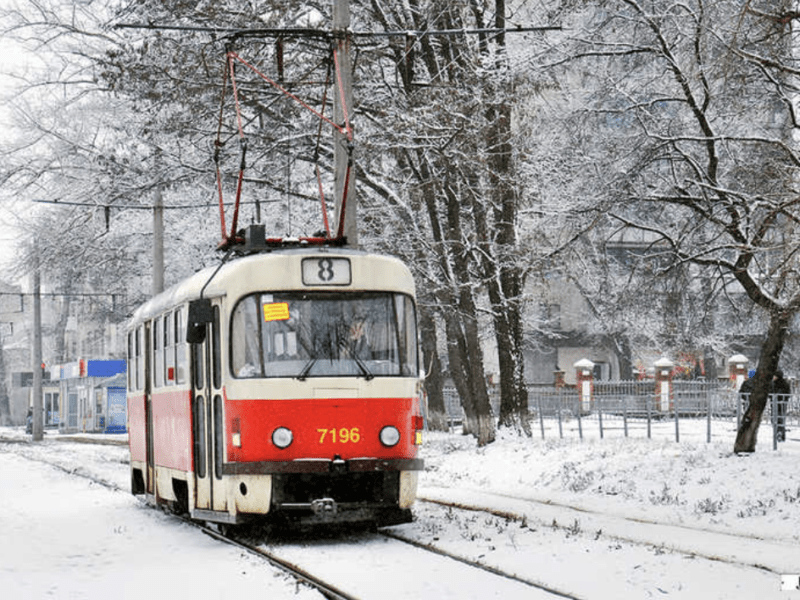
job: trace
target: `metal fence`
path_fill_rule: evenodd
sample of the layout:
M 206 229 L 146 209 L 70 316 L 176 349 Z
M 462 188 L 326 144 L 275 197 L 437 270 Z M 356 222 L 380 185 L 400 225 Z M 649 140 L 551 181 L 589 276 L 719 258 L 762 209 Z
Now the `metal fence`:
M 576 388 L 567 386 L 559 388 L 545 385 L 528 385 L 529 411 L 533 425 L 537 424 L 542 438 L 577 436 L 582 439 L 586 436 L 603 438 L 607 435 L 640 436 L 652 437 L 654 428 L 662 431 L 668 428 L 678 443 L 681 439 L 682 430 L 691 431 L 695 437 L 702 429 L 702 437 L 709 443 L 715 431 L 729 433 L 738 429 L 743 414 L 749 400 L 748 395 L 740 395 L 727 381 L 713 382 L 698 380 L 673 380 L 671 394 L 660 394 L 653 380 L 637 381 L 594 381 L 591 395 L 582 395 Z M 789 427 L 800 427 L 800 396 L 795 388 L 791 395 L 770 395 L 761 424 L 771 424 L 773 448 L 777 448 L 782 433 Z M 456 389 L 447 387 L 443 392 L 450 430 L 461 425 L 465 416 Z M 495 415 L 499 414 L 499 392 L 492 388 L 490 395 L 491 404 Z

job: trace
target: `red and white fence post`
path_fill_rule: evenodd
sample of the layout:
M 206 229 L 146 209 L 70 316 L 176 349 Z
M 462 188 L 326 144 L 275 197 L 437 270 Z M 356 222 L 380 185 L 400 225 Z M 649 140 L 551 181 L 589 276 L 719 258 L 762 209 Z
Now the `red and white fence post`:
M 587 359 L 582 359 L 573 364 L 576 371 L 576 385 L 580 400 L 580 412 L 585 414 L 591 412 L 593 408 L 593 373 L 594 363 Z
M 655 373 L 656 399 L 656 407 L 659 412 L 665 413 L 670 412 L 673 408 L 673 393 L 672 376 L 674 363 L 667 358 L 663 357 L 654 363 Z
M 740 353 L 732 356 L 728 359 L 729 371 L 729 376 L 731 381 L 731 385 L 737 390 L 741 387 L 742 383 L 748 378 L 748 367 L 749 359 Z

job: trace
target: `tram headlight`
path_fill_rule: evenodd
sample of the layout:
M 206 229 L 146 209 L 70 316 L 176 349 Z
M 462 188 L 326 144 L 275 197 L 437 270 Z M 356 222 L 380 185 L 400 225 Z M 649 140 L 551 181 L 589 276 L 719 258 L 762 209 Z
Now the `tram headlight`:
M 273 444 L 279 448 L 283 449 L 287 447 L 292 443 L 293 439 L 293 435 L 292 431 L 285 427 L 279 427 L 273 431 L 272 436 L 272 440 Z
M 380 442 L 385 446 L 390 447 L 395 446 L 399 442 L 400 438 L 400 432 L 396 427 L 392 426 L 386 426 L 381 429 L 379 436 Z

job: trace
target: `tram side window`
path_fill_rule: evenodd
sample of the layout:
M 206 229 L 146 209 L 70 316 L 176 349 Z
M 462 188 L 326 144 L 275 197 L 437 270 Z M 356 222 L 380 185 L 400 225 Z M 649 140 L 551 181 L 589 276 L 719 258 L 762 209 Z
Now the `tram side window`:
M 232 317 L 232 364 L 237 377 L 256 377 L 263 376 L 260 341 L 262 336 L 257 333 L 260 329 L 260 321 L 256 295 L 252 295 L 245 298 L 239 303 Z
M 193 387 L 197 389 L 202 389 L 205 385 L 205 374 L 204 345 L 199 343 L 191 345 L 192 359 L 192 372 L 194 376 Z
M 144 328 L 140 325 L 136 330 L 135 350 L 136 362 L 136 389 L 140 390 L 144 388 L 144 377 L 145 363 L 143 355 L 144 339 Z
M 175 385 L 175 380 L 174 370 L 175 364 L 175 355 L 173 331 L 173 321 L 168 315 L 163 318 L 164 338 L 163 350 L 164 362 L 164 376 L 166 385 Z
M 154 320 L 153 331 L 154 374 L 154 387 L 160 387 L 164 385 L 163 356 L 162 352 L 163 336 L 163 327 L 162 318 L 159 317 Z
M 402 362 L 403 370 L 403 375 L 412 376 L 417 376 L 418 372 L 418 357 L 417 338 L 416 317 L 414 304 L 408 296 L 397 295 L 395 298 L 395 304 L 396 316 L 398 323 L 398 331 L 400 334 L 400 348 L 401 356 L 405 357 Z
M 221 480 L 223 476 L 223 466 L 225 442 L 223 412 L 223 405 L 221 395 L 215 395 L 213 403 L 214 443 L 214 464 L 215 478 Z
M 186 341 L 185 323 L 183 315 L 183 309 L 179 308 L 174 313 L 175 351 L 175 368 L 176 383 L 181 384 L 186 382 L 187 353 L 188 349 Z
M 214 320 L 212 324 L 213 345 L 212 364 L 212 376 L 213 384 L 215 389 L 220 389 L 222 385 L 222 364 L 220 326 L 220 311 L 219 306 L 214 306 Z
M 206 453 L 205 432 L 206 428 L 205 421 L 205 404 L 203 396 L 201 395 L 195 397 L 193 409 L 194 447 L 195 470 L 198 477 L 205 478 L 206 474 Z
M 135 365 L 134 342 L 134 332 L 128 332 L 128 346 L 127 351 L 129 366 L 127 375 L 128 379 L 128 390 L 131 391 L 135 390 L 134 384 L 135 380 Z

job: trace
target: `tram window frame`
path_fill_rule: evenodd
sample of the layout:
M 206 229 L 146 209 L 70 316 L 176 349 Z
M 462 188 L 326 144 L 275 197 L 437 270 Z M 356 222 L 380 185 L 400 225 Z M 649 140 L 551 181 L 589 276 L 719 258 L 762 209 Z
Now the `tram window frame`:
M 163 350 L 164 362 L 163 369 L 165 385 L 175 385 L 175 359 L 173 320 L 168 312 L 163 318 L 164 328 L 164 343 Z M 170 369 L 173 369 L 173 377 L 170 378 Z
M 134 370 L 133 368 L 135 359 L 133 353 L 133 339 L 134 331 L 129 331 L 127 338 L 127 352 L 129 364 L 129 368 L 127 371 L 127 375 L 128 391 L 134 391 L 133 383 L 134 381 Z
M 163 352 L 162 346 L 163 340 L 163 325 L 162 316 L 154 318 L 153 327 L 153 344 L 154 366 L 153 370 L 154 374 L 154 387 L 161 387 L 164 385 Z
M 220 306 L 214 306 L 214 313 L 212 325 L 212 335 L 213 339 L 212 346 L 212 381 L 215 389 L 221 389 L 222 385 L 222 351 L 220 331 L 221 331 L 220 322 Z
M 223 464 L 225 456 L 225 437 L 222 398 L 220 394 L 215 394 L 213 398 L 213 417 L 214 439 L 214 475 L 217 480 L 222 480 L 223 476 Z
M 199 395 L 194 398 L 193 411 L 193 417 L 194 458 L 194 467 L 196 476 L 202 479 L 206 477 L 207 462 L 206 449 L 206 421 L 205 398 L 203 395 Z
M 175 384 L 186 384 L 187 353 L 186 332 L 185 320 L 183 316 L 184 312 L 182 307 L 178 307 L 173 313 L 174 327 L 175 353 Z
M 138 362 L 139 360 L 137 354 L 137 344 L 138 328 L 134 328 L 132 335 L 132 380 L 132 389 L 137 392 L 139 389 L 137 378 L 138 370 Z
M 135 363 L 136 367 L 136 390 L 140 390 L 144 389 L 144 362 L 143 358 L 144 344 L 144 325 L 140 325 L 136 328 L 135 347 L 135 351 L 136 359 Z
M 282 290 L 252 292 L 239 298 L 230 314 L 228 325 L 228 371 L 235 379 L 255 379 L 323 377 L 418 377 L 420 359 L 415 298 L 408 293 L 389 290 L 370 290 L 354 292 Z M 344 329 L 322 335 L 331 348 L 337 347 L 341 350 L 329 363 L 337 365 L 335 371 L 325 364 L 326 356 L 312 357 L 309 344 L 301 341 L 302 329 L 313 325 L 315 319 L 307 320 L 308 315 L 316 314 L 314 309 L 297 307 L 308 302 L 341 304 Z M 299 362 L 306 364 L 296 372 L 270 371 L 279 361 L 273 357 L 285 355 L 291 357 L 284 364 Z M 348 341 L 341 332 L 355 340 L 365 340 L 366 355 L 351 340 L 352 348 L 342 351 Z M 290 334 L 296 335 L 292 347 L 303 347 L 305 354 L 285 352 Z M 265 305 L 282 307 L 284 312 L 267 315 Z M 280 324 L 284 321 L 290 329 L 282 331 L 276 329 L 273 321 Z M 275 344 L 279 333 L 284 344 Z
M 193 387 L 199 390 L 205 388 L 205 375 L 206 367 L 204 357 L 204 344 L 200 343 L 190 344 L 191 360 L 191 372 L 193 375 Z
M 396 295 L 393 304 L 393 309 L 395 312 L 395 318 L 398 325 L 397 329 L 398 337 L 398 350 L 401 355 L 408 356 L 409 352 L 413 352 L 413 362 L 408 360 L 408 364 L 403 364 L 402 367 L 411 369 L 412 373 L 404 373 L 405 375 L 416 376 L 419 372 L 419 358 L 420 350 L 418 341 L 419 331 L 419 324 L 417 320 L 415 301 L 409 296 L 403 295 Z

